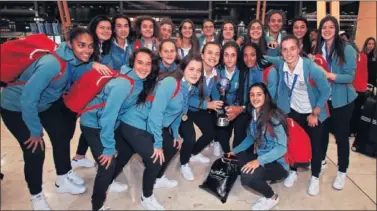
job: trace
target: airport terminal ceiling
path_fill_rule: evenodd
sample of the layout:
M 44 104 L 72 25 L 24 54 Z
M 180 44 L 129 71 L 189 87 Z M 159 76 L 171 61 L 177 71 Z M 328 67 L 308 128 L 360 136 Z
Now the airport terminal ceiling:
M 177 26 L 183 19 L 189 18 L 200 25 L 203 20 L 207 18 L 212 18 L 216 23 L 216 28 L 219 28 L 223 20 L 232 20 L 238 24 L 242 21 L 246 24 L 256 17 L 256 1 L 195 1 L 195 4 L 191 1 L 68 1 L 68 6 L 72 24 L 79 25 L 87 25 L 94 16 L 100 14 L 107 14 L 111 16 L 121 11 L 131 17 L 135 17 L 139 15 L 150 15 L 157 18 L 170 17 Z M 59 22 L 60 20 L 56 1 L 37 1 L 35 2 L 29 1 L 2 2 L 0 6 L 0 11 L 2 15 L 1 28 L 4 32 L 12 21 L 14 31 L 23 31 L 27 30 L 26 26 L 35 21 L 35 12 L 37 11 L 39 16 L 43 21 L 52 22 Z M 267 1 L 267 5 L 266 12 L 273 9 L 282 9 L 286 14 L 288 22 L 299 14 L 308 15 L 316 14 L 316 1 L 279 1 Z M 341 27 L 352 29 L 354 25 L 352 21 L 342 22 L 344 18 L 351 20 L 352 18 L 357 19 L 359 1 L 340 1 L 341 20 Z M 317 24 L 312 20 L 310 23 L 314 28 Z

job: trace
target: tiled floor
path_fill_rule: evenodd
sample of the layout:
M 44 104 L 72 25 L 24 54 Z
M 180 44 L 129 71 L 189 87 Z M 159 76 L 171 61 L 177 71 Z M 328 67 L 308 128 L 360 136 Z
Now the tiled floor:
M 337 191 L 332 188 L 333 179 L 336 174 L 336 146 L 331 139 L 328 154 L 328 167 L 321 176 L 320 195 L 315 197 L 309 196 L 306 192 L 310 175 L 308 170 L 300 172 L 298 181 L 294 187 L 289 189 L 284 187 L 282 183 L 272 185 L 274 189 L 280 196 L 280 203 L 273 209 L 282 210 L 294 209 L 300 210 L 376 210 L 376 159 L 369 158 L 362 155 L 351 152 L 351 161 L 346 186 L 343 191 Z M 159 189 L 155 191 L 156 196 L 165 207 L 170 210 L 199 210 L 208 209 L 217 210 L 221 209 L 234 210 L 250 210 L 252 204 L 259 196 L 242 187 L 238 179 L 230 194 L 227 203 L 223 204 L 216 198 L 197 187 L 203 182 L 209 170 L 210 164 L 206 165 L 197 163 L 191 163 L 197 180 L 190 182 L 184 180 L 177 168 L 177 158 L 171 164 L 167 172 L 168 178 L 179 180 L 179 186 L 173 189 Z M 30 198 L 23 174 L 23 163 L 21 151 L 15 139 L 10 135 L 5 126 L 1 122 L 1 172 L 5 174 L 5 180 L 1 182 L 1 210 L 31 210 Z M 54 190 L 55 173 L 52 159 L 51 146 L 46 139 L 47 144 L 46 159 L 44 169 L 44 191 L 51 208 L 57 210 L 86 210 L 91 209 L 90 201 L 96 169 L 77 169 L 77 173 L 85 179 L 88 188 L 86 193 L 76 196 L 65 194 L 56 194 Z M 125 193 L 109 193 L 107 204 L 114 210 L 143 209 L 139 204 L 143 166 L 140 162 L 138 156 L 134 156 L 130 163 L 125 169 L 125 174 L 121 174 L 118 181 L 128 183 L 130 187 Z M 76 149 L 79 131 L 76 131 L 76 135 L 71 148 L 72 156 Z M 204 151 L 204 155 L 210 156 L 213 161 L 212 149 Z

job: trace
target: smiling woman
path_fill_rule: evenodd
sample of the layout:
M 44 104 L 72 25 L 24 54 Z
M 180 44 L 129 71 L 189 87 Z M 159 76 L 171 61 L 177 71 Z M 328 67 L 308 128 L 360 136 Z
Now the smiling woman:
M 168 187 L 173 187 L 177 186 L 177 181 L 169 180 L 164 174 L 171 160 L 180 148 L 183 140 L 179 137 L 178 130 L 181 120 L 186 121 L 186 115 L 188 108 L 188 102 L 190 95 L 190 90 L 196 88 L 202 91 L 201 84 L 202 68 L 202 61 L 200 55 L 190 55 L 182 60 L 176 71 L 165 73 L 159 76 L 156 87 L 150 92 L 146 101 L 142 101 L 130 108 L 119 117 L 121 121 L 120 126 L 120 130 L 123 138 L 143 159 L 146 166 L 143 177 L 143 189 L 141 199 L 141 205 L 148 210 L 164 209 L 162 205 L 156 200 L 153 191 L 154 188 Z
M 287 36 L 281 41 L 281 46 L 284 62 L 279 70 L 279 81 L 277 97 L 277 103 L 279 107 L 302 127 L 310 137 L 312 149 L 312 158 L 311 165 L 312 175 L 307 193 L 314 196 L 319 194 L 319 174 L 321 170 L 321 164 L 322 160 L 321 151 L 321 142 L 323 127 L 323 122 L 327 119 L 329 114 L 326 112 L 327 100 L 329 98 L 331 90 L 329 82 L 326 80 L 326 76 L 322 70 L 313 62 L 308 58 L 300 55 L 299 39 L 294 36 Z M 287 187 L 292 187 L 297 179 L 297 169 L 292 167 L 289 176 L 285 179 L 284 184 Z M 311 80 L 308 79 L 310 75 Z
M 156 82 L 158 71 L 157 60 L 152 58 L 152 52 L 148 49 L 143 48 L 134 52 L 131 61 L 131 67 L 126 66 L 122 66 L 119 77 L 113 79 L 108 82 L 101 91 L 85 108 L 86 112 L 81 115 L 80 122 L 82 132 L 90 147 L 94 157 L 98 165 L 98 169 L 94 185 L 92 197 L 92 210 L 98 210 L 102 208 L 106 197 L 106 193 L 112 183 L 122 170 L 134 153 L 131 147 L 121 137 L 119 129 L 114 131 L 117 124 L 118 116 L 137 103 L 137 101 L 145 101 L 146 97 L 146 92 L 149 93 Z M 100 107 L 97 105 L 105 105 Z M 127 189 L 126 185 L 123 189 Z
M 43 129 L 46 130 L 52 145 L 57 178 L 55 184 L 56 192 L 61 193 L 80 194 L 86 191 L 83 180 L 73 172 L 70 162 L 70 141 L 73 136 L 77 118 L 77 115 L 66 108 L 62 100 L 63 91 L 65 92 L 71 79 L 70 73 L 74 74 L 77 66 L 88 61 L 93 52 L 93 38 L 86 29 L 80 28 L 73 28 L 70 34 L 68 44 L 63 42 L 55 52 L 56 56 L 49 54 L 44 55 L 29 66 L 18 78 L 15 82 L 26 81 L 24 85 L 10 86 L 5 87 L 1 94 L 1 116 L 6 126 L 15 137 L 19 143 L 23 152 L 24 162 L 24 172 L 26 181 L 31 195 L 31 202 L 34 210 L 45 210 L 50 208 L 44 196 L 42 189 L 42 184 L 43 166 L 45 155 L 45 144 L 43 138 Z M 58 62 L 61 60 L 65 62 Z

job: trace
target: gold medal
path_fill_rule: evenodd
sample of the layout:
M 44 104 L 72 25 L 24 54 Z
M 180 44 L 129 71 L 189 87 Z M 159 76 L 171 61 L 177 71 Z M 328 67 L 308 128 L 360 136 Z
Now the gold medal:
M 182 117 L 182 121 L 187 121 L 188 117 L 185 113 Z

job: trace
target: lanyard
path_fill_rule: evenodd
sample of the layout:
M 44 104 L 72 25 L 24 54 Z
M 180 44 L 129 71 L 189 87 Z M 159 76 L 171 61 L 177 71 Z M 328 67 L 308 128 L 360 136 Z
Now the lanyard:
M 213 87 L 216 82 L 215 79 L 216 81 L 215 77 L 212 77 L 209 82 L 208 86 L 206 86 L 207 89 L 207 93 L 206 93 L 208 96 L 208 98 L 211 94 Z M 204 79 L 204 83 L 207 84 L 206 82 L 206 78 L 202 78 Z
M 180 50 L 181 57 L 183 60 L 184 56 L 184 51 L 181 47 L 179 50 Z
M 332 58 L 329 54 L 327 49 L 325 45 L 326 62 L 327 61 L 328 68 L 330 71 L 331 73 L 332 71 L 331 65 L 332 61 Z
M 289 97 L 291 97 L 292 93 L 298 78 L 298 75 L 296 74 L 295 73 L 293 81 L 292 86 L 289 90 Z M 289 84 L 288 75 L 287 71 L 285 74 L 286 75 L 287 85 Z M 288 87 L 289 89 L 289 86 Z

